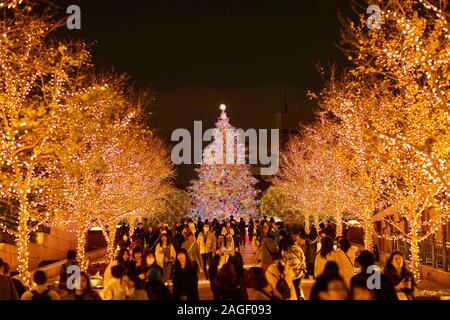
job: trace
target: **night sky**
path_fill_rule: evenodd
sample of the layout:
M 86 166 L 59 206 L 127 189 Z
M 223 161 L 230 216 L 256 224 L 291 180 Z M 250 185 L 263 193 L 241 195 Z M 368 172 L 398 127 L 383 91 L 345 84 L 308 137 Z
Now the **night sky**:
M 345 65 L 344 56 L 335 45 L 340 41 L 338 13 L 350 14 L 350 0 L 325 0 L 321 1 L 295 0 L 132 0 L 122 1 L 100 0 L 63 0 L 55 2 L 62 8 L 59 16 L 64 17 L 66 7 L 71 4 L 79 5 L 82 13 L 82 30 L 76 31 L 63 30 L 63 35 L 82 39 L 93 44 L 93 62 L 100 68 L 127 73 L 138 87 L 151 87 L 158 95 L 149 124 L 159 130 L 162 137 L 169 141 L 172 130 L 181 127 L 192 130 L 194 120 L 203 120 L 206 126 L 212 126 L 219 114 L 218 105 L 225 102 L 233 125 L 242 128 L 273 128 L 274 113 L 282 110 L 281 91 L 288 87 L 292 111 L 311 114 L 312 103 L 307 102 L 304 91 L 308 89 L 318 90 L 325 84 L 317 70 L 317 63 L 327 67 L 332 61 L 341 67 Z M 184 186 L 193 175 L 192 166 L 180 166 L 178 184 Z

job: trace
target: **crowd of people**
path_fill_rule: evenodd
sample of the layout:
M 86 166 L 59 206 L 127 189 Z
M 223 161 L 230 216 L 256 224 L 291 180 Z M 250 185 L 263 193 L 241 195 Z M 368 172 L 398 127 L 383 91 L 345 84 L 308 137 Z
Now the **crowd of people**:
M 407 270 L 404 257 L 400 252 L 393 252 L 387 261 L 382 273 L 379 273 L 379 285 L 369 287 L 368 280 L 373 274 L 376 257 L 372 252 L 365 250 L 360 252 L 345 237 L 337 237 L 332 224 L 321 224 L 318 231 L 312 226 L 307 233 L 301 228 L 297 231 L 291 230 L 283 223 L 265 217 L 261 220 L 235 220 L 233 216 L 221 222 L 216 219 L 210 221 L 184 219 L 171 228 L 167 225 L 145 227 L 142 222 L 133 230 L 125 223 L 119 228 L 116 239 L 118 255 L 108 265 L 103 276 L 103 289 L 97 290 L 91 289 L 91 280 L 87 273 L 82 272 L 78 287 L 73 289 L 66 287 L 68 266 L 77 264 L 75 251 L 70 250 L 67 255 L 67 261 L 61 268 L 59 284 L 55 289 L 49 286 L 47 276 L 44 271 L 36 271 L 33 275 L 34 286 L 28 289 L 17 279 L 10 274 L 9 265 L 0 258 L 0 300 L 58 300 L 199 300 L 199 280 L 208 280 L 214 300 L 302 300 L 306 298 L 302 289 L 302 279 L 315 279 L 308 298 L 312 300 L 382 300 L 413 299 L 416 285 L 412 274 Z M 258 264 L 245 268 L 240 249 L 249 244 Z

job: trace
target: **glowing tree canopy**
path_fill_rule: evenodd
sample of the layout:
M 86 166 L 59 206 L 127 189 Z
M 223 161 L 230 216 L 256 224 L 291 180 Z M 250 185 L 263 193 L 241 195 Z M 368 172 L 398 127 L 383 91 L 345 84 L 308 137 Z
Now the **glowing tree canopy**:
M 87 80 L 88 84 L 84 86 L 66 102 L 71 115 L 68 119 L 67 133 L 61 146 L 62 150 L 61 187 L 63 197 L 59 202 L 63 209 L 55 218 L 54 224 L 63 225 L 64 229 L 76 231 L 78 239 L 78 256 L 83 267 L 86 267 L 84 259 L 85 238 L 88 230 L 93 227 L 101 227 L 108 245 L 108 259 L 114 255 L 114 248 L 116 225 L 121 220 L 148 216 L 155 204 L 159 205 L 159 199 L 165 195 L 167 189 L 165 185 L 172 174 L 172 169 L 167 151 L 162 142 L 148 129 L 141 125 L 142 102 L 152 101 L 144 93 L 135 98 L 130 93 L 122 77 L 108 76 L 103 78 L 94 76 Z
M 0 202 L 10 218 L 0 220 L 0 229 L 16 236 L 18 251 L 18 269 L 21 279 L 28 284 L 30 277 L 28 270 L 28 246 L 29 236 L 41 225 L 50 223 L 58 208 L 52 181 L 58 177 L 59 155 L 56 150 L 62 127 L 61 121 L 65 114 L 65 100 L 70 94 L 70 87 L 78 81 L 79 73 L 89 59 L 89 55 L 80 42 L 64 43 L 50 40 L 49 36 L 57 25 L 52 19 L 46 16 L 36 18 L 30 7 L 13 9 L 14 5 L 1 8 L 1 13 L 4 17 L 0 22 L 0 123 Z
M 231 215 L 238 217 L 248 218 L 257 214 L 256 205 L 256 199 L 257 191 L 253 188 L 257 181 L 251 174 L 249 166 L 245 162 L 245 145 L 241 143 L 236 130 L 229 122 L 224 105 L 221 106 L 222 113 L 215 126 L 212 143 L 203 151 L 203 161 L 200 167 L 196 171 L 198 175 L 199 179 L 194 181 L 189 190 L 194 206 L 194 211 L 203 218 L 214 219 L 212 218 L 223 219 L 227 218 Z

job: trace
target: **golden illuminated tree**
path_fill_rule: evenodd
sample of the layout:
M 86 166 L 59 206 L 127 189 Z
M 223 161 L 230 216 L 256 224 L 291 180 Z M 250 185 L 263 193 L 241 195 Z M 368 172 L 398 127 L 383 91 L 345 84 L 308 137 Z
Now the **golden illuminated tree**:
M 98 223 L 105 235 L 108 245 L 108 258 L 112 259 L 114 255 L 114 246 L 116 225 L 121 220 L 131 217 L 135 218 L 148 216 L 153 209 L 155 205 L 160 205 L 162 199 L 166 196 L 168 179 L 173 175 L 168 151 L 160 140 L 147 130 L 138 127 L 137 131 L 133 132 L 123 140 L 114 145 L 110 146 L 107 154 L 107 166 L 112 170 L 108 173 L 111 178 L 110 185 L 106 186 L 100 209 L 102 214 L 98 217 Z
M 18 270 L 22 279 L 28 284 L 30 276 L 28 270 L 28 245 L 29 235 L 41 225 L 50 223 L 57 208 L 54 199 L 53 180 L 57 177 L 59 155 L 55 152 L 60 128 L 60 122 L 65 110 L 64 102 L 69 93 L 69 85 L 78 79 L 77 72 L 86 62 L 89 57 L 81 43 L 66 44 L 49 40 L 49 34 L 56 25 L 48 17 L 34 17 L 30 7 L 21 8 L 7 5 L 1 9 L 3 17 L 0 23 L 0 120 L 2 124 L 0 130 L 0 198 L 2 205 L 8 213 L 9 219 L 0 224 L 0 228 L 16 236 L 18 249 Z
M 448 218 L 448 205 L 450 180 L 449 161 L 450 115 L 449 111 L 450 83 L 449 63 L 450 59 L 450 35 L 448 27 L 448 1 L 402 0 L 380 1 L 381 15 L 381 29 L 367 30 L 363 16 L 360 24 L 348 24 L 343 33 L 345 46 L 350 60 L 356 65 L 350 70 L 356 81 L 367 84 L 373 92 L 371 103 L 367 104 L 370 112 L 365 124 L 382 144 L 381 152 L 385 166 L 396 170 L 386 175 L 386 196 L 400 217 L 405 219 L 406 223 L 402 236 L 411 246 L 411 267 L 418 278 L 418 243 L 437 230 Z M 432 206 L 434 210 L 434 217 L 425 217 L 424 210 Z M 396 230 L 398 226 L 392 221 L 388 221 Z M 427 226 L 425 232 L 422 226 Z
M 141 125 L 141 111 L 146 107 L 142 104 L 152 101 L 147 93 L 136 96 L 130 91 L 125 89 L 123 77 L 108 76 L 103 78 L 89 77 L 90 85 L 82 86 L 67 102 L 70 107 L 67 130 L 61 152 L 64 156 L 62 165 L 60 186 L 63 196 L 60 200 L 62 209 L 56 219 L 55 225 L 63 225 L 77 232 L 78 244 L 78 256 L 83 268 L 86 268 L 84 251 L 87 231 L 93 227 L 101 227 L 108 245 L 108 259 L 114 255 L 114 247 L 116 227 L 119 221 L 148 215 L 155 203 L 167 193 L 165 185 L 172 172 L 167 151 L 163 144 L 152 132 Z
M 343 165 L 338 156 L 339 140 L 335 124 L 324 118 L 322 120 L 304 129 L 301 135 L 291 139 L 287 149 L 282 155 L 282 166 L 274 185 L 288 184 L 288 191 L 294 199 L 298 210 L 308 221 L 311 213 L 316 227 L 320 220 L 334 219 L 336 226 L 336 235 L 342 235 L 342 223 L 343 215 L 354 209 L 355 186 L 351 178 L 349 170 Z
M 366 249 L 372 250 L 374 233 L 372 217 L 375 213 L 384 208 L 386 201 L 384 197 L 384 180 L 390 169 L 385 160 L 384 148 L 382 143 L 374 133 L 370 126 L 374 110 L 379 108 L 377 96 L 379 93 L 377 89 L 372 87 L 374 82 L 367 81 L 363 83 L 351 76 L 347 75 L 338 81 L 333 77 L 326 89 L 320 94 L 319 102 L 321 109 L 321 116 L 331 115 L 338 121 L 334 129 L 339 138 L 334 150 L 335 156 L 349 172 L 350 184 L 354 190 L 351 199 L 354 206 L 352 211 L 360 222 L 364 230 L 364 242 Z M 390 96 L 387 92 L 382 97 Z
M 272 186 L 267 189 L 264 193 L 261 199 L 259 209 L 262 215 L 272 217 L 276 217 L 283 220 L 286 220 L 296 218 L 293 216 L 301 208 L 292 196 L 287 185 L 282 183 L 280 183 Z
M 167 190 L 165 195 L 158 204 L 155 205 L 150 212 L 149 220 L 154 221 L 158 223 L 172 225 L 189 215 L 192 208 L 192 200 L 187 191 L 173 187 L 174 186 L 167 185 Z

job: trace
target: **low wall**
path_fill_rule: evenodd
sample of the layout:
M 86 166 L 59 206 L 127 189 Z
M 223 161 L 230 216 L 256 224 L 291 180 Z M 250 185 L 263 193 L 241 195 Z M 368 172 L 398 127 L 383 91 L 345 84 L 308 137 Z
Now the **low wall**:
M 72 233 L 58 229 L 52 228 L 49 234 L 42 232 L 37 232 L 36 237 L 37 243 L 29 243 L 29 269 L 35 269 L 42 260 L 61 260 L 66 258 L 67 251 L 71 249 L 76 249 L 77 242 L 75 233 Z M 17 266 L 17 246 L 4 243 L 0 243 L 0 257 L 11 265 L 13 271 Z
M 52 281 L 52 280 L 56 282 L 59 280 L 59 275 L 61 268 L 62 265 L 67 262 L 67 258 L 40 268 L 33 270 L 31 270 L 31 274 L 32 273 L 37 270 L 41 270 L 46 272 L 48 278 Z M 101 248 L 87 252 L 85 256 L 90 262 L 94 262 L 99 259 L 104 258 L 106 254 L 106 249 L 104 248 Z

